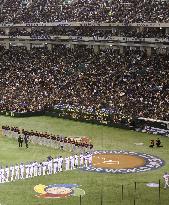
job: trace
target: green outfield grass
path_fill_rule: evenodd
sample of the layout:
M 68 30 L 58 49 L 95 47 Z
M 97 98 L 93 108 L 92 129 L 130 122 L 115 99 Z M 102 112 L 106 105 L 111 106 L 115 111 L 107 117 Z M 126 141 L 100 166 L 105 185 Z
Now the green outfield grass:
M 82 205 L 101 205 L 101 192 L 102 194 L 102 205 L 133 205 L 135 200 L 135 205 L 155 205 L 159 204 L 164 205 L 169 205 L 169 189 L 165 190 L 161 187 L 161 200 L 158 199 L 158 188 L 149 188 L 145 186 L 145 183 L 137 183 L 137 191 L 134 190 L 134 182 L 155 182 L 157 183 L 160 178 L 163 186 L 163 181 L 162 176 L 165 171 L 169 171 L 169 138 L 160 137 L 161 140 L 164 147 L 159 149 L 155 148 L 151 149 L 148 147 L 150 139 L 156 139 L 157 136 L 120 129 L 77 122 L 49 117 L 10 118 L 0 116 L 0 126 L 5 125 L 17 126 L 29 130 L 46 131 L 50 133 L 61 134 L 68 136 L 81 136 L 85 135 L 90 137 L 95 148 L 99 150 L 124 150 L 148 153 L 159 157 L 165 161 L 165 166 L 159 169 L 152 171 L 143 173 L 131 174 L 104 174 L 84 172 L 79 170 L 67 171 L 50 176 L 40 177 L 32 179 L 13 182 L 12 183 L 0 184 L 0 205 L 79 205 L 80 201 L 78 197 L 72 197 L 65 199 L 40 199 L 35 197 L 36 193 L 34 190 L 34 185 L 41 184 L 47 185 L 52 184 L 66 184 L 70 183 L 83 185 L 80 187 L 85 190 L 86 194 L 82 199 Z M 3 165 L 36 160 L 40 161 L 45 159 L 49 155 L 53 156 L 60 155 L 65 156 L 71 154 L 64 152 L 37 145 L 30 145 L 29 149 L 23 148 L 19 149 L 16 140 L 6 138 L 0 135 L 0 164 Z M 121 185 L 124 184 L 124 199 L 121 198 Z M 137 142 L 143 142 L 144 146 L 137 146 L 133 144 Z

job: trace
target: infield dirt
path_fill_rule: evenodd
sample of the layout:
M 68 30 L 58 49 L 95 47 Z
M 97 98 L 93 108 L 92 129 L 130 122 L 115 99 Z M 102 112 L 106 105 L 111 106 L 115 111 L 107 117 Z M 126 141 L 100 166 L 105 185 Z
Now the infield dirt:
M 99 168 L 119 169 L 133 168 L 143 166 L 145 164 L 145 160 L 143 158 L 136 156 L 127 155 L 123 154 L 95 154 L 94 156 L 93 154 L 92 162 L 93 166 Z

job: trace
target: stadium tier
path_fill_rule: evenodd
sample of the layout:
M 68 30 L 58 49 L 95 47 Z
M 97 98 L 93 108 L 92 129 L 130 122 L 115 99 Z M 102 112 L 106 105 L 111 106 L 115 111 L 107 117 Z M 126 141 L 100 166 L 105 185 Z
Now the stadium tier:
M 1 88 L 0 99 L 1 97 L 0 107 L 1 111 L 24 112 L 31 112 L 49 110 L 57 104 L 62 104 L 73 105 L 85 109 L 92 109 L 96 112 L 101 109 L 109 110 L 109 112 L 113 112 L 119 114 L 119 119 L 114 119 L 115 122 L 126 116 L 130 118 L 137 117 L 147 117 L 156 119 L 169 120 L 168 109 L 168 82 L 169 76 L 168 72 L 169 54 L 153 54 L 149 57 L 145 52 L 138 50 L 126 50 L 122 54 L 117 50 L 110 49 L 102 50 L 96 53 L 91 49 L 84 46 L 77 46 L 74 50 L 63 45 L 54 47 L 51 51 L 44 48 L 35 48 L 29 51 L 25 48 L 14 47 L 7 50 L 1 48 L 0 54 L 1 76 L 0 84 Z
M 30 22 L 28 23 L 37 22 L 44 22 L 67 21 L 85 21 L 108 22 L 114 22 L 131 23 L 138 22 L 136 23 L 153 22 L 169 22 L 169 5 L 168 1 L 138 0 L 130 0 L 120 1 L 116 0 L 112 1 L 104 0 L 80 0 L 67 2 L 60 0 L 45 0 L 41 1 L 35 0 L 24 1 L 16 0 L 14 1 L 10 0 L 6 0 L 1 2 L 0 17 L 0 22 L 20 23 L 25 22 Z

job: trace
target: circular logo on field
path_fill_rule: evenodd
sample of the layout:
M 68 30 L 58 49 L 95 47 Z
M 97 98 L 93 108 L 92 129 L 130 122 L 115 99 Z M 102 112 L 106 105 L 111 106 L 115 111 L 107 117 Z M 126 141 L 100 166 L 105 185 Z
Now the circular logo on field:
M 54 184 L 46 186 L 46 185 L 39 184 L 34 187 L 34 191 L 38 193 L 38 195 L 35 195 L 36 197 L 41 198 L 66 198 L 72 196 L 76 196 L 78 197 L 86 195 L 84 190 L 79 188 L 80 185 L 76 184 Z
M 89 171 L 101 173 L 111 173 L 116 174 L 121 173 L 119 174 L 136 173 L 143 172 L 157 169 L 163 166 L 164 165 L 164 161 L 157 157 L 149 154 L 135 152 L 129 151 L 117 150 L 113 150 L 115 151 L 94 151 L 92 155 L 92 162 L 89 166 L 85 167 L 80 167 L 80 169 L 87 171 Z

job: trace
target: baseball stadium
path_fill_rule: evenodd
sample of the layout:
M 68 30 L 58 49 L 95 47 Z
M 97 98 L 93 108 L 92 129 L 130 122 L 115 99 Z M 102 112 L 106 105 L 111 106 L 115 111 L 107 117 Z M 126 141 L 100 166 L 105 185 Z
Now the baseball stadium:
M 169 205 L 169 67 L 169 0 L 162 0 L 61 0 L 0 0 L 0 121 L 0 205 L 160 205 Z

